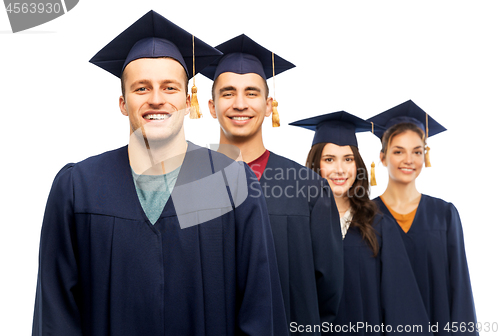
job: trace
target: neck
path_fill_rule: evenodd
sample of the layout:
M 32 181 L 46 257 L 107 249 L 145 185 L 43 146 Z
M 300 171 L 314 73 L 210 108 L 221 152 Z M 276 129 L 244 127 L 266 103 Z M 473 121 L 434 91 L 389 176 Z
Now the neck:
M 389 178 L 389 182 L 386 190 L 381 196 L 388 203 L 397 205 L 410 203 L 420 197 L 420 192 L 416 189 L 415 180 L 409 183 L 405 184 L 396 182 Z
M 340 217 L 344 217 L 343 216 L 347 211 L 350 207 L 350 202 L 348 197 L 342 196 L 335 196 L 335 200 L 336 204 L 339 214 Z
M 242 157 L 244 162 L 248 163 L 253 161 L 261 156 L 266 150 L 263 143 L 262 133 L 262 129 L 254 135 L 250 137 L 230 137 L 225 134 L 221 128 L 220 139 L 220 144 L 227 144 L 235 146 L 240 150 Z
M 162 141 L 148 141 L 143 137 L 141 132 L 132 133 L 130 137 L 128 149 L 130 165 L 134 171 L 138 174 L 158 175 L 167 173 L 175 169 L 181 165 L 187 149 L 187 143 L 182 129 L 181 131 L 174 139 Z

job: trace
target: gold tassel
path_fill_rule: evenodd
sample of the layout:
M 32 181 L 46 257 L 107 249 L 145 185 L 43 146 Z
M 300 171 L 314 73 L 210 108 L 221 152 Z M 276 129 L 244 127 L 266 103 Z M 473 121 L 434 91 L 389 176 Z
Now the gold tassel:
M 426 151 L 424 157 L 425 163 L 425 167 L 431 167 L 430 158 L 429 153 L 430 149 L 427 145 L 425 148 Z M 426 140 L 425 138 L 426 142 L 429 136 L 428 121 L 428 115 L 426 112 Z
M 429 151 L 430 151 L 430 147 L 426 146 L 425 149 L 426 150 L 424 158 L 425 160 L 425 167 L 431 167 Z
M 190 114 L 190 119 L 198 119 L 203 116 L 202 115 L 200 109 L 200 108 L 197 97 L 197 88 L 195 85 L 195 79 L 194 77 L 196 73 L 195 70 L 195 46 L 194 35 L 192 35 L 192 39 L 193 61 L 193 86 L 191 91 L 192 93 L 191 101 Z
M 376 163 L 372 162 L 371 167 L 371 173 L 370 184 L 371 186 L 375 186 L 377 185 L 375 175 L 375 164 Z
M 192 95 L 191 99 L 190 116 L 191 119 L 198 119 L 202 116 L 199 105 L 197 97 L 197 88 L 194 84 L 194 77 L 193 79 Z
M 280 122 L 279 115 L 277 110 L 278 102 L 274 100 L 273 99 L 272 106 L 272 126 L 275 127 L 280 127 Z
M 280 122 L 279 115 L 277 109 L 278 103 L 277 101 L 273 99 L 272 106 L 272 126 L 275 127 L 280 127 Z M 274 57 L 274 53 L 272 53 L 272 57 L 273 77 L 273 85 L 274 97 L 276 97 L 275 84 L 275 76 Z

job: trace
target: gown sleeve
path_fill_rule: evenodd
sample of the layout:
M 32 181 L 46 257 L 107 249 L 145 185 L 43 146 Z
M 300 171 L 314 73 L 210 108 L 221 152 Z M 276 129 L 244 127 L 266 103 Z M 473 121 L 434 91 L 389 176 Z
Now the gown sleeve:
M 237 320 L 239 332 L 245 335 L 288 335 L 288 331 L 284 306 L 280 284 L 273 240 L 267 208 L 260 184 L 248 166 L 245 165 L 247 178 L 249 185 L 249 193 L 247 199 L 235 209 L 237 225 L 237 260 L 238 294 L 240 302 Z
M 448 251 L 451 295 L 450 305 L 451 317 L 450 326 L 455 321 L 459 331 L 457 334 L 464 335 L 479 335 L 474 331 L 469 331 L 471 326 L 476 324 L 476 318 L 472 291 L 466 257 L 465 250 L 462 226 L 458 212 L 454 205 L 450 203 L 447 215 L 447 221 L 449 226 L 447 232 L 447 247 Z M 465 332 L 460 332 L 461 325 L 468 330 Z
M 53 183 L 46 206 L 41 233 L 39 255 L 39 267 L 35 303 L 32 336 L 53 335 L 75 336 L 82 335 L 79 307 L 78 288 L 78 274 L 77 259 L 75 248 L 73 225 L 74 221 L 73 207 L 72 164 L 68 164 L 58 173 Z
M 322 180 L 323 196 L 319 197 L 312 210 L 311 215 L 311 232 L 316 280 L 319 310 L 321 323 L 327 322 L 329 324 L 335 320 L 342 295 L 344 274 L 343 248 L 339 214 L 332 194 L 329 187 L 325 185 L 326 181 Z

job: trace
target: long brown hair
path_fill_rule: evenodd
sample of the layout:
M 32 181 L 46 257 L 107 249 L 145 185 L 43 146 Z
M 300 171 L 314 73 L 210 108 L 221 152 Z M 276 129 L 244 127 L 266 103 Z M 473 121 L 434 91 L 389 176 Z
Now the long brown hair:
M 376 256 L 378 252 L 379 247 L 375 229 L 373 227 L 373 223 L 377 210 L 377 206 L 369 199 L 369 186 L 367 169 L 357 147 L 350 146 L 353 153 L 357 170 L 356 179 L 347 194 L 354 214 L 350 225 L 359 228 L 363 238 Z M 320 164 L 323 150 L 327 143 L 319 143 L 312 146 L 306 161 L 306 166 L 321 175 Z

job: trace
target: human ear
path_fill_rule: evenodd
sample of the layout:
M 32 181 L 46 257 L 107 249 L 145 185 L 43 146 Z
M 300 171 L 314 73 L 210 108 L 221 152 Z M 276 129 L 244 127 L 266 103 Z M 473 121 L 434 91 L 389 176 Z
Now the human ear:
M 189 114 L 190 113 L 191 103 L 191 96 L 188 94 L 186 98 L 186 104 L 185 115 Z
M 265 116 L 268 117 L 272 114 L 272 107 L 273 99 L 272 97 L 268 97 L 266 100 L 266 109 Z
M 125 116 L 128 116 L 128 112 L 126 108 L 126 105 L 124 96 L 120 96 L 119 99 L 119 105 L 121 113 Z
M 215 108 L 215 104 L 213 100 L 214 99 L 209 99 L 208 104 L 208 108 L 209 106 L 210 113 L 215 120 L 217 117 Z
M 385 167 L 387 167 L 386 158 L 385 154 L 382 152 L 380 152 L 380 160 Z

